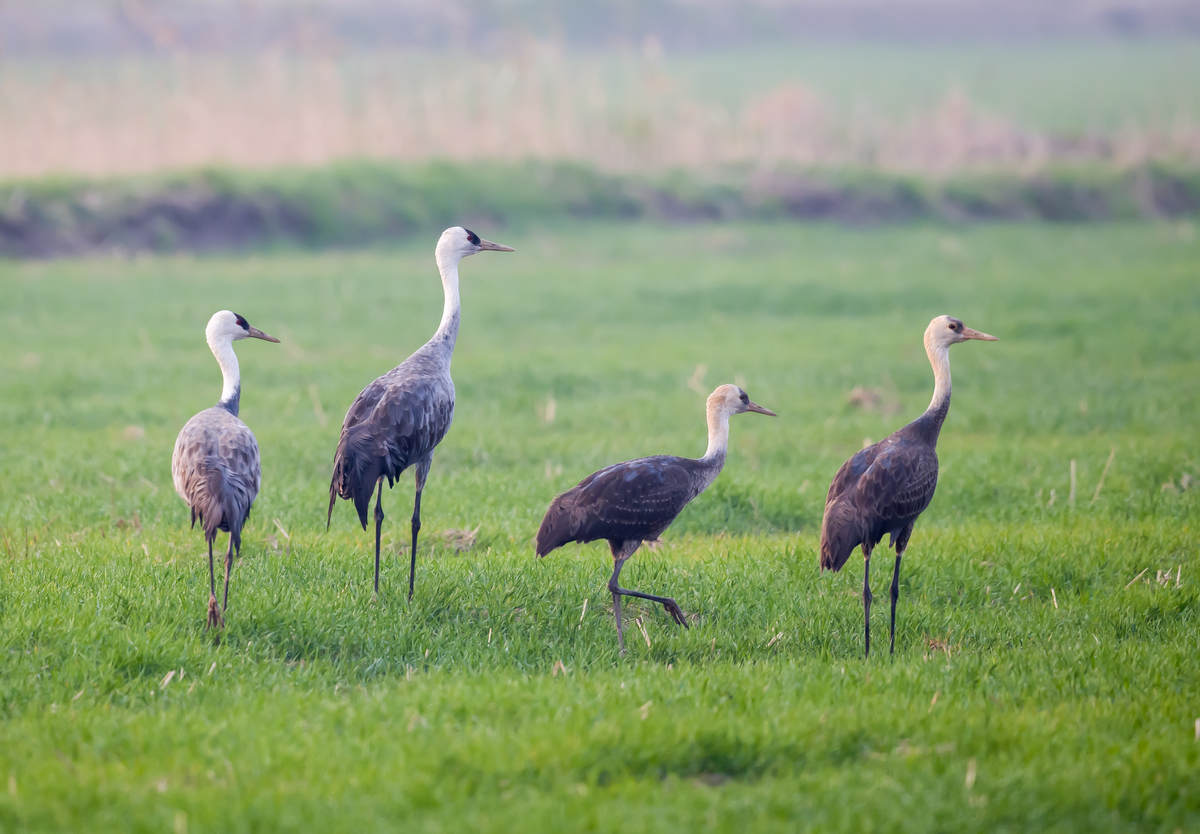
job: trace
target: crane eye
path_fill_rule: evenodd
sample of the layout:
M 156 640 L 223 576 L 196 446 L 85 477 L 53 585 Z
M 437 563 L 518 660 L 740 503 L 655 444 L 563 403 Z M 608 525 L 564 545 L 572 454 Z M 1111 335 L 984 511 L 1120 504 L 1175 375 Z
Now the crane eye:
M 466 231 L 468 240 L 471 244 L 476 245 L 480 245 L 480 239 L 478 235 L 472 231 L 468 229 L 463 229 Z
M 740 397 L 740 401 L 743 403 L 748 403 L 748 396 L 745 392 L 741 392 Z
M 235 314 L 235 320 L 237 325 L 243 329 L 249 330 L 249 326 L 247 320 L 239 314 Z

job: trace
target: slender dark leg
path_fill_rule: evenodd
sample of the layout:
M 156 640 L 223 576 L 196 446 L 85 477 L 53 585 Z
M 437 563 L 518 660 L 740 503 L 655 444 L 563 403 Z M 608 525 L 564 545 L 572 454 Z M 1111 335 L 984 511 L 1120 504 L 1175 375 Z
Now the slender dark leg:
M 873 598 L 869 586 L 869 568 L 870 552 L 864 548 L 864 583 L 863 588 L 864 618 L 865 648 L 864 657 L 869 657 L 870 641 L 870 619 L 869 621 L 871 603 Z
M 210 599 L 208 604 L 207 623 L 207 627 L 218 627 L 220 624 L 220 614 L 217 606 L 215 594 L 215 577 L 213 553 L 213 539 L 206 537 L 208 540 L 208 548 L 210 572 Z
M 210 571 L 210 595 L 215 601 L 215 576 L 214 569 L 213 546 L 213 539 L 208 539 L 208 548 Z
M 374 518 L 376 523 L 375 544 L 375 561 L 374 584 L 375 593 L 377 596 L 379 589 L 380 559 L 381 526 L 385 516 L 382 510 L 381 502 L 382 490 L 382 477 L 377 481 L 378 485 L 377 500 L 374 514 Z
M 890 654 L 894 654 L 895 617 L 896 613 L 896 606 L 899 594 L 899 574 L 902 555 L 902 551 L 898 551 L 895 560 L 894 572 L 891 587 L 891 615 L 890 638 Z
M 229 544 L 225 562 L 225 572 L 223 601 L 221 609 L 223 613 L 227 608 L 230 574 L 233 562 L 235 542 L 235 535 L 231 531 L 229 539 Z
M 619 639 L 623 651 L 623 638 L 619 600 L 620 595 L 635 597 L 645 599 L 659 603 L 676 623 L 685 627 L 689 627 L 684 614 L 674 599 L 633 590 L 621 588 L 618 583 L 619 574 L 624 563 L 636 550 L 641 542 L 626 542 L 619 548 L 614 548 L 614 570 L 607 586 L 614 597 L 614 609 L 617 620 Z
M 415 495 L 414 509 L 411 521 L 411 546 L 410 569 L 410 578 L 408 599 L 411 601 L 414 592 L 415 578 L 415 569 L 418 533 L 421 527 L 420 518 L 420 507 L 422 490 L 418 488 Z
M 618 637 L 620 653 L 624 655 L 625 651 L 620 595 L 617 591 L 613 590 L 612 592 L 614 612 Z M 615 579 L 620 570 L 623 560 L 614 562 L 614 573 L 613 577 L 610 581 L 610 589 L 615 583 Z

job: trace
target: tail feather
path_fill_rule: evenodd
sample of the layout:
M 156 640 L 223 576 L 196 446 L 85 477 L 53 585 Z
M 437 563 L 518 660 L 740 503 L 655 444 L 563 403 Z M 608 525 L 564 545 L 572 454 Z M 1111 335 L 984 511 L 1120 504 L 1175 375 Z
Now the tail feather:
M 383 461 L 355 454 L 352 445 L 347 443 L 344 434 L 335 455 L 333 472 L 330 487 L 330 499 L 327 515 L 327 530 L 330 523 L 333 508 L 338 497 L 353 501 L 362 528 L 366 531 L 368 524 L 368 510 L 372 493 L 383 472 Z
M 837 572 L 844 565 L 853 551 L 862 542 L 861 526 L 853 507 L 836 500 L 826 506 L 822 523 L 820 545 L 820 568 Z

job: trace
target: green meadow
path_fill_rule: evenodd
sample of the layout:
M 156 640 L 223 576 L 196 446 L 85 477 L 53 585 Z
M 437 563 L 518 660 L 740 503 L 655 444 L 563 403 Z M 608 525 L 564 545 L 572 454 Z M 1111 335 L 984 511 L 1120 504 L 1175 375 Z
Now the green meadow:
M 846 227 L 782 224 L 666 225 L 565 223 L 474 229 L 519 250 L 462 264 L 463 325 L 455 357 L 456 423 L 436 454 L 425 495 L 415 599 L 405 601 L 411 478 L 386 494 L 381 594 L 371 594 L 372 543 L 344 501 L 325 530 L 328 477 L 342 415 L 358 390 L 421 344 L 435 328 L 443 304 L 429 238 L 382 250 L 0 262 L 0 325 L 0 831 L 242 831 L 887 830 L 1195 830 L 1200 827 L 1200 554 L 1197 549 L 1200 464 L 1200 240 L 1193 224 Z M 817 545 L 825 489 L 842 460 L 923 411 L 933 385 L 920 334 L 942 312 L 1001 338 L 953 348 L 954 401 L 940 442 L 941 482 L 904 559 L 894 658 L 885 653 L 891 557 L 879 549 L 873 569 L 875 654 L 862 658 L 861 558 L 836 575 L 818 572 Z M 642 548 L 621 574 L 625 586 L 674 596 L 691 619 L 685 631 L 650 604 L 627 601 L 627 656 L 618 655 L 602 542 L 534 557 L 531 539 L 550 498 L 603 464 L 651 453 L 702 454 L 704 396 L 720 382 L 736 382 L 780 417 L 736 416 L 725 471 L 653 548 Z M 170 484 L 173 437 L 190 415 L 216 402 L 220 376 L 202 336 L 209 315 L 229 307 L 283 343 L 239 342 L 243 414 L 262 447 L 263 483 L 232 578 L 226 629 L 207 632 L 205 543 Z

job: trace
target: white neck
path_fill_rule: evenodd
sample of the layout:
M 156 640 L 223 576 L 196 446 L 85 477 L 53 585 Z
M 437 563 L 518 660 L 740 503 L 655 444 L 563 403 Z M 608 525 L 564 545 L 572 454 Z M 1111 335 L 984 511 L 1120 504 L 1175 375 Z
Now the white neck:
M 444 305 L 443 314 L 437 330 L 434 335 L 433 341 L 443 338 L 447 339 L 451 348 L 453 348 L 457 335 L 461 307 L 460 300 L 458 266 L 459 258 L 444 257 L 438 252 L 436 259 L 443 286 L 444 296 Z
M 949 346 L 944 344 L 937 344 L 932 346 L 927 346 L 927 354 L 934 373 L 935 383 L 934 391 L 927 411 L 931 412 L 940 410 L 948 403 L 951 393 L 951 378 L 949 358 Z
M 216 341 L 209 341 L 209 346 L 217 361 L 222 373 L 223 384 L 220 402 L 225 402 L 229 401 L 239 394 L 240 384 L 240 370 L 238 361 L 232 345 L 232 340 L 226 337 L 217 337 Z
M 729 412 L 718 403 L 714 402 L 708 404 L 706 410 L 708 433 L 708 445 L 703 460 L 723 459 L 727 449 L 729 433 Z

